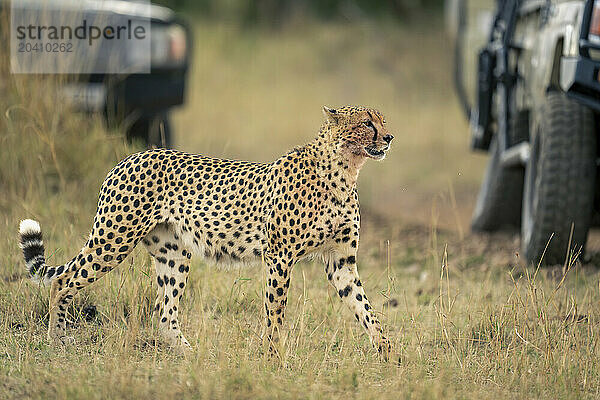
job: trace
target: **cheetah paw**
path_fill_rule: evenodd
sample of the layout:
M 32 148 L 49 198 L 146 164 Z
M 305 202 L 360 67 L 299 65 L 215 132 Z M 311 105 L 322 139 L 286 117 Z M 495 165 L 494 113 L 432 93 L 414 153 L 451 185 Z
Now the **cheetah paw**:
M 379 354 L 383 361 L 388 361 L 392 353 L 392 349 L 391 342 L 386 337 L 382 337 L 378 342 L 376 345 Z

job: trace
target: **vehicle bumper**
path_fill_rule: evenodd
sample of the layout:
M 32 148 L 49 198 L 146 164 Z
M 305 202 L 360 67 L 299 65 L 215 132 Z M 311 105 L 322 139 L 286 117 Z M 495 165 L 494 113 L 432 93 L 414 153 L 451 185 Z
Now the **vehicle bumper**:
M 561 88 L 568 96 L 597 111 L 600 111 L 600 83 L 599 79 L 600 65 L 600 61 L 595 61 L 588 58 L 580 57 L 562 57 L 560 68 L 560 84 Z
M 185 83 L 186 81 L 184 73 L 164 73 L 162 74 L 147 74 L 131 75 L 110 88 L 112 97 L 128 111 L 141 110 L 148 114 L 163 111 L 172 107 L 183 104 L 185 91 Z
M 126 115 L 134 111 L 147 115 L 152 115 L 184 103 L 186 80 L 185 71 L 169 71 L 159 73 L 130 75 L 124 78 L 104 75 L 100 76 L 95 76 L 90 81 L 78 82 L 73 82 L 66 84 L 63 90 L 63 96 L 76 110 L 87 112 L 101 112 L 111 108 L 113 116 L 115 111 Z

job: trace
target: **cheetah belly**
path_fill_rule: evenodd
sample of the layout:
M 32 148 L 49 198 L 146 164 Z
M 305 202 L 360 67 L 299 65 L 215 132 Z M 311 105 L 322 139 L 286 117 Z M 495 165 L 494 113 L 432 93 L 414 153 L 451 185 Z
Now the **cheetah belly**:
M 228 233 L 220 232 L 216 234 L 210 231 L 205 231 L 198 229 L 189 229 L 183 224 L 172 223 L 176 235 L 180 237 L 185 246 L 195 255 L 200 256 L 208 262 L 217 266 L 220 268 L 239 267 L 256 264 L 260 262 L 263 248 L 265 242 L 264 237 L 260 231 L 255 232 L 251 232 L 239 230 L 234 230 Z

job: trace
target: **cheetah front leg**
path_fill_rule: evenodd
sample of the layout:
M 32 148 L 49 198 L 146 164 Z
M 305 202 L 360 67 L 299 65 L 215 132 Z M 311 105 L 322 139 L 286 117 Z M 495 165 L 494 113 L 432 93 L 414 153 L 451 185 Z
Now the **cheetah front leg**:
M 365 293 L 360 279 L 358 274 L 356 262 L 356 249 L 349 246 L 345 246 L 341 248 L 332 251 L 325 256 L 325 270 L 328 280 L 336 290 L 343 302 L 353 311 L 358 322 L 364 327 L 368 334 L 371 342 L 386 361 L 391 351 L 391 346 L 389 340 L 383 335 L 383 331 L 381 325 L 370 304 Z
M 265 301 L 266 322 L 267 330 L 267 339 L 269 343 L 269 352 L 271 355 L 278 354 L 280 335 L 285 315 L 285 310 L 287 303 L 287 296 L 289 287 L 291 271 L 295 261 L 271 256 L 265 253 L 265 260 L 267 271 L 267 281 Z

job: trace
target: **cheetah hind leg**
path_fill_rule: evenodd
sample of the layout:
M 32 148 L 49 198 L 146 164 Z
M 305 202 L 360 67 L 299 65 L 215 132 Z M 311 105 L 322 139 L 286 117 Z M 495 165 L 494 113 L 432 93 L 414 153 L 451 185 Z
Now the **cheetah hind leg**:
M 185 250 L 175 234 L 164 226 L 158 226 L 143 241 L 149 252 L 153 256 L 156 269 L 156 277 L 158 286 L 157 297 L 155 304 L 154 313 L 158 318 L 158 329 L 160 337 L 178 352 L 184 353 L 192 348 L 180 330 L 178 320 L 179 302 L 186 286 L 190 263 L 190 253 Z
M 189 260 L 184 261 L 179 259 L 176 263 L 173 259 L 167 259 L 167 263 L 160 262 L 157 257 L 155 261 L 158 285 L 158 290 L 154 313 L 158 319 L 158 329 L 160 337 L 174 348 L 181 352 L 184 352 L 192 348 L 189 343 L 180 330 L 178 318 L 179 302 L 186 284 L 189 267 Z M 173 269 L 167 265 L 173 262 L 177 264 Z M 179 272 L 180 266 L 184 273 Z

